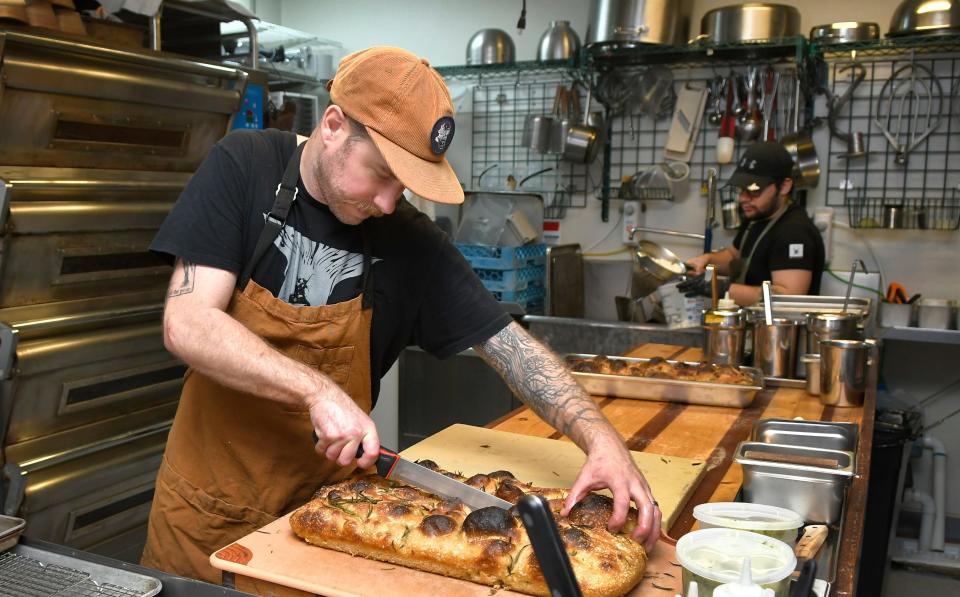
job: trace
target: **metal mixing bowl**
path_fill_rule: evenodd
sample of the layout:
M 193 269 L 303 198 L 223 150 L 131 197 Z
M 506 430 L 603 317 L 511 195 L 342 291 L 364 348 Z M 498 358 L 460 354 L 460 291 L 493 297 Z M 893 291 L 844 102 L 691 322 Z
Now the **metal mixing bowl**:
M 512 64 L 515 59 L 515 47 L 513 41 L 507 32 L 499 29 L 490 28 L 477 31 L 469 40 L 466 50 L 466 65 Z
M 960 3 L 956 0 L 944 0 L 933 2 L 929 0 L 904 0 L 894 11 L 887 37 L 927 34 L 939 34 L 954 33 L 960 30 Z

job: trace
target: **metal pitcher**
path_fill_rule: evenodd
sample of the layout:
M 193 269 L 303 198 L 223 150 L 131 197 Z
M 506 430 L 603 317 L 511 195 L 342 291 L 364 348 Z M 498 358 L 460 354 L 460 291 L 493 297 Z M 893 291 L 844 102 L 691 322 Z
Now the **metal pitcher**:
M 739 366 L 743 364 L 744 343 L 746 326 L 744 312 L 740 309 L 717 309 L 703 312 L 702 323 L 704 330 L 704 343 L 703 347 L 705 360 L 712 363 Z
M 863 341 L 834 339 L 821 341 L 820 400 L 825 405 L 842 407 L 862 405 L 866 390 L 868 364 L 872 343 Z
M 765 376 L 769 377 L 792 378 L 795 372 L 798 323 L 790 319 L 774 318 L 772 324 L 768 326 L 764 320 L 756 320 L 753 325 L 754 347 L 754 365 L 762 371 Z

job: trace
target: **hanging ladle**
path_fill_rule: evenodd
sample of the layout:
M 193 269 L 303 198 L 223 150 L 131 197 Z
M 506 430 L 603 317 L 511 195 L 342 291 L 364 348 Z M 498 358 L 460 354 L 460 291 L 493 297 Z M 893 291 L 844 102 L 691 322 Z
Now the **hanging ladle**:
M 851 294 L 857 267 L 859 265 L 863 273 L 867 273 L 866 267 L 863 261 L 859 259 L 855 259 L 851 266 L 851 270 L 846 289 L 842 312 L 846 314 Z

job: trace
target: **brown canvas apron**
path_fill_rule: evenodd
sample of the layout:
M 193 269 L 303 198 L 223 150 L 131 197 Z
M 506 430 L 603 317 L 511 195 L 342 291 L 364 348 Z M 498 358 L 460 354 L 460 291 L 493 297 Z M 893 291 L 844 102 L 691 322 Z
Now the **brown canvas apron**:
M 313 427 L 307 410 L 225 387 L 193 369 L 187 371 L 180 402 L 158 476 L 142 564 L 184 576 L 220 583 L 221 572 L 209 565 L 209 554 L 306 502 L 322 481 L 333 480 L 349 473 L 316 453 L 311 438 Z M 296 193 L 302 144 L 288 163 L 274 206 L 254 255 L 240 279 L 226 313 L 288 357 L 322 371 L 336 382 L 366 413 L 371 410 L 370 335 L 372 316 L 370 285 L 370 253 L 364 236 L 363 289 L 361 295 L 347 302 L 317 307 L 298 307 L 273 297 L 271 293 L 249 278 L 256 263 L 279 233 Z

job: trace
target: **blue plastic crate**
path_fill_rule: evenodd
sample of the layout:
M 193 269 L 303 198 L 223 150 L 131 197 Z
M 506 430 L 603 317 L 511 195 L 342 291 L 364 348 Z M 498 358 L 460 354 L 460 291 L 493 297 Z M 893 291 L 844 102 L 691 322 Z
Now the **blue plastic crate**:
M 478 269 L 474 270 L 487 289 L 493 291 L 519 291 L 525 289 L 532 282 L 542 282 L 545 277 L 545 265 L 535 265 L 518 269 L 501 270 L 491 269 Z
M 545 289 L 542 285 L 532 284 L 522 290 L 516 291 L 491 291 L 496 300 L 503 302 L 511 302 L 523 305 L 529 304 L 538 301 L 542 302 L 546 294 Z
M 533 265 L 544 265 L 546 258 L 546 244 L 527 245 L 518 247 L 504 246 L 497 246 L 456 243 L 457 247 L 474 269 L 489 269 L 504 270 L 515 269 Z

